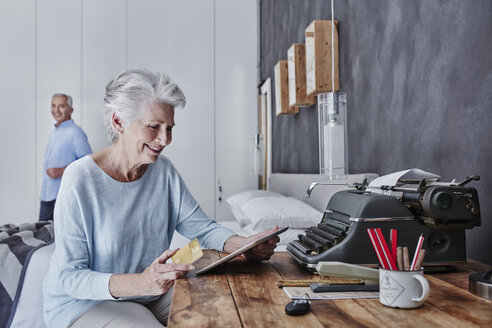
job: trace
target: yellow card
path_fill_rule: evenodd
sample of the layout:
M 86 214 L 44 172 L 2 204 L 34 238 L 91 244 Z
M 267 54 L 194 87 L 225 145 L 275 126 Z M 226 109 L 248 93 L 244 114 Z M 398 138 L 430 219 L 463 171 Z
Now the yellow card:
M 196 237 L 195 239 L 185 246 L 179 249 L 171 258 L 173 263 L 180 264 L 189 264 L 194 262 L 203 256 L 203 253 Z

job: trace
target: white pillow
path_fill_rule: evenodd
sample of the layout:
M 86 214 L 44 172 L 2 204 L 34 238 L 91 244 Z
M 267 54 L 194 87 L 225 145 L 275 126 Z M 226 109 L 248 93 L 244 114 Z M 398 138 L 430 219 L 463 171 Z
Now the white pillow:
M 243 212 L 239 209 L 233 208 L 235 207 L 230 206 L 231 211 L 236 221 L 239 223 L 240 227 L 243 227 L 251 223 L 250 221 Z
M 289 228 L 288 230 L 283 233 L 279 235 L 280 241 L 277 245 L 286 245 L 292 241 L 298 239 L 298 235 L 304 235 L 305 233 L 305 229 L 297 229 Z M 248 236 L 256 234 L 263 231 L 265 230 L 256 230 L 252 228 L 253 224 L 250 224 L 242 228 L 246 233 L 247 231 Z M 266 229 L 270 229 L 274 227 L 276 225 L 274 225 Z
M 273 227 L 277 225 L 281 227 L 289 226 L 291 228 L 308 228 L 315 225 L 321 221 L 322 217 L 322 213 L 318 211 L 309 205 L 295 198 L 289 197 L 262 197 L 249 200 L 241 207 L 242 211 L 251 222 L 251 227 L 256 230 L 265 230 Z
M 230 197 L 226 200 L 230 207 L 233 214 L 235 218 L 239 223 L 242 228 L 251 222 L 246 215 L 242 212 L 241 207 L 249 200 L 261 197 L 284 197 L 283 195 L 278 193 L 266 190 L 248 190 L 250 191 L 245 191 L 234 195 Z

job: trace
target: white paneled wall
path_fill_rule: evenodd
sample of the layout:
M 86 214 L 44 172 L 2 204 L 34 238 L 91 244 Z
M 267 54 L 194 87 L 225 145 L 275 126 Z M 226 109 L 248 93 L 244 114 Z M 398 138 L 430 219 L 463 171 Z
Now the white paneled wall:
M 256 13 L 257 7 L 256 1 L 230 0 L 216 0 L 215 41 L 216 81 L 215 85 L 216 113 L 216 191 L 219 192 L 219 180 L 222 192 L 216 197 L 216 215 L 220 218 L 231 218 L 232 214 L 225 200 L 234 194 L 244 190 L 257 188 L 257 181 L 253 175 L 253 161 L 251 157 L 252 140 L 257 131 L 257 103 L 258 96 L 256 67 L 258 50 L 257 43 L 258 28 L 256 22 L 257 17 Z M 233 135 L 234 142 L 226 142 Z M 235 166 L 232 170 L 231 165 Z M 218 201 L 219 197 L 223 200 Z
M 214 175 L 215 148 L 209 146 L 214 143 L 214 109 L 214 96 L 214 0 L 201 0 L 199 1 L 172 1 L 171 10 L 173 14 L 170 18 L 171 32 L 171 63 L 170 74 L 181 87 L 187 98 L 187 104 L 183 111 L 176 112 L 175 117 L 176 126 L 173 130 L 173 143 L 168 150 L 168 154 L 182 175 L 187 185 L 199 201 L 202 207 L 209 216 L 215 216 Z M 188 156 L 181 156 L 184 152 Z
M 171 61 L 171 54 L 170 47 L 172 46 L 170 37 L 173 28 L 170 20 L 172 16 L 171 13 L 171 0 L 127 0 L 128 11 L 128 16 L 127 33 L 128 37 L 127 52 L 128 57 L 127 61 L 128 67 L 139 66 L 145 67 L 157 71 L 170 73 Z
M 119 72 L 130 67 L 139 66 L 168 73 L 182 88 L 188 100 L 186 108 L 175 115 L 176 125 L 172 144 L 164 152 L 175 164 L 192 192 L 207 213 L 219 220 L 232 218 L 230 212 L 218 198 L 225 198 L 233 193 L 256 187 L 255 177 L 251 173 L 251 162 L 248 158 L 251 137 L 256 128 L 257 106 L 256 86 L 257 80 L 257 2 L 248 0 L 42 0 L 1 0 L 0 8 L 0 127 L 0 224 L 37 221 L 44 152 L 54 122 L 50 113 L 51 95 L 56 92 L 70 93 L 74 100 L 74 119 L 86 132 L 93 150 L 97 152 L 108 145 L 101 112 L 106 84 Z M 216 189 L 219 178 L 225 191 L 220 195 Z
M 36 118 L 35 97 L 36 93 L 35 72 L 36 57 L 35 52 L 35 0 L 18 0 L 16 1 L 0 1 L 0 146 L 0 223 L 19 220 L 31 221 L 38 205 L 35 201 L 39 192 L 36 188 Z
M 118 0 L 83 0 L 82 5 L 82 58 L 81 62 L 82 100 L 74 105 L 81 108 L 83 116 L 81 126 L 86 133 L 93 151 L 101 150 L 109 144 L 103 123 L 102 110 L 106 85 L 115 75 L 126 67 L 126 6 L 124 1 Z

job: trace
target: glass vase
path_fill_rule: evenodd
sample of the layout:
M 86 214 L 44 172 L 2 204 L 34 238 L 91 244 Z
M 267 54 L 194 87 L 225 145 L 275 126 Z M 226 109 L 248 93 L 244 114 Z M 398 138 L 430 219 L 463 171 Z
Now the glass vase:
M 346 178 L 347 172 L 346 120 L 346 94 L 342 92 L 327 92 L 318 94 L 318 113 L 319 135 L 319 145 L 320 173 L 326 179 L 330 180 Z

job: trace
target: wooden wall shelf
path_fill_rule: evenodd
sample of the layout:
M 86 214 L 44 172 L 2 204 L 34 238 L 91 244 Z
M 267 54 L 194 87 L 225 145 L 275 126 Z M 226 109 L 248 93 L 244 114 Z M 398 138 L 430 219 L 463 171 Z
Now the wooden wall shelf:
M 310 106 L 316 103 L 316 100 L 315 96 L 307 96 L 306 91 L 306 61 L 305 44 L 295 43 L 288 50 L 288 74 L 289 96 L 289 106 Z
M 288 71 L 288 67 L 287 60 L 280 60 L 275 66 L 274 70 L 275 72 L 275 95 L 276 111 L 276 115 L 296 114 L 300 111 L 298 107 L 293 107 L 289 105 L 289 94 Z
M 335 90 L 332 90 L 332 51 L 331 47 L 332 41 L 332 22 L 329 20 L 315 20 L 305 29 L 306 55 L 306 84 L 307 95 L 312 96 L 325 92 L 339 91 L 339 57 L 338 34 L 338 21 L 335 21 L 335 27 L 333 39 L 334 41 L 334 86 Z

